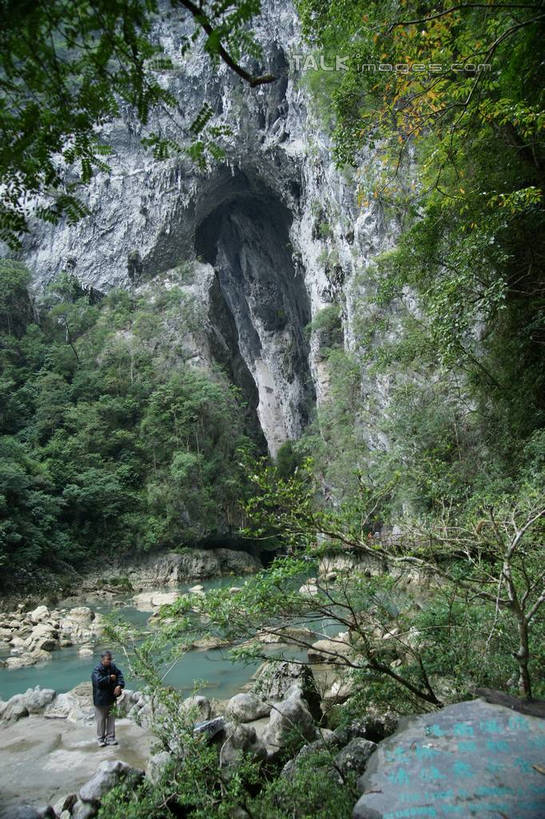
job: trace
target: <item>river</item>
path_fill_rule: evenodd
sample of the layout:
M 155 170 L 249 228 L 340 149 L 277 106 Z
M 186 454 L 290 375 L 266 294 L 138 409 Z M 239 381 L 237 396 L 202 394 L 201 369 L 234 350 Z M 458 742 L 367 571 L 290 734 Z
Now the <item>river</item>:
M 193 692 L 194 681 L 206 681 L 199 689 L 208 696 L 223 699 L 231 697 L 247 682 L 258 666 L 258 663 L 250 664 L 232 663 L 228 656 L 228 650 L 216 649 L 207 651 L 193 650 L 186 653 L 166 676 L 165 682 L 189 694 Z M 105 646 L 100 642 L 96 644 L 97 657 L 80 656 L 78 652 L 79 646 L 64 648 L 51 652 L 51 659 L 44 663 L 13 670 L 0 667 L 0 699 L 7 700 L 14 694 L 23 692 L 28 688 L 38 685 L 44 688 L 51 688 L 59 693 L 68 691 L 81 682 L 89 679 L 93 668 L 98 660 L 98 652 Z M 61 608 L 76 605 L 87 605 L 97 612 L 104 614 L 114 611 L 120 614 L 133 625 L 145 627 L 152 610 L 146 611 L 139 610 L 131 603 L 132 595 L 126 594 L 107 601 L 93 596 L 76 602 L 60 601 L 55 608 Z M 196 581 L 168 589 L 185 592 L 197 582 L 201 583 L 205 589 L 239 585 L 246 579 L 229 576 L 206 581 Z M 139 681 L 133 678 L 122 656 L 118 655 L 117 662 L 124 672 L 127 688 L 139 688 Z M 166 591 L 164 587 L 156 591 Z M 115 656 L 115 645 L 112 649 Z

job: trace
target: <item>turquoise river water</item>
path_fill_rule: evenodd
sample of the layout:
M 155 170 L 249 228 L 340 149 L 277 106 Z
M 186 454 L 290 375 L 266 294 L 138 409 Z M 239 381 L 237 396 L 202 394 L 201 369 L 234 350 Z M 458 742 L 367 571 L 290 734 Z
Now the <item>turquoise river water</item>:
M 245 664 L 230 662 L 227 650 L 216 649 L 208 651 L 193 650 L 184 655 L 166 676 L 165 682 L 190 694 L 194 691 L 194 681 L 205 682 L 199 689 L 208 696 L 218 698 L 227 698 L 236 693 L 255 671 L 259 663 Z M 38 685 L 44 688 L 54 688 L 58 693 L 67 691 L 83 681 L 89 680 L 92 670 L 98 659 L 99 651 L 104 647 L 101 641 L 96 647 L 96 656 L 80 657 L 77 646 L 60 649 L 51 653 L 51 659 L 44 663 L 15 670 L 0 668 L 0 699 L 5 700 L 17 693 L 22 693 L 28 688 Z M 83 602 L 58 603 L 57 608 L 76 605 L 88 605 L 96 611 L 105 614 L 114 610 L 134 625 L 145 627 L 152 611 L 141 611 L 133 606 L 129 595 L 114 602 L 91 598 Z M 239 585 L 244 582 L 243 578 L 229 577 L 201 582 L 205 589 L 225 585 L 230 586 Z M 127 687 L 134 689 L 139 687 L 138 680 L 132 678 L 120 652 L 118 652 L 118 663 L 124 673 Z M 179 591 L 187 591 L 192 583 L 179 587 Z

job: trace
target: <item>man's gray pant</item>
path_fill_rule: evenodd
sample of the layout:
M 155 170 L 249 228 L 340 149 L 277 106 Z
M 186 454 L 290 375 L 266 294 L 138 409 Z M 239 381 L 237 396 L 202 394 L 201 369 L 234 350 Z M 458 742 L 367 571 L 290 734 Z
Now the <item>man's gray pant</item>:
M 111 712 L 113 705 L 101 706 L 95 706 L 95 712 L 97 727 L 97 736 L 98 740 L 104 740 L 115 739 L 115 718 Z

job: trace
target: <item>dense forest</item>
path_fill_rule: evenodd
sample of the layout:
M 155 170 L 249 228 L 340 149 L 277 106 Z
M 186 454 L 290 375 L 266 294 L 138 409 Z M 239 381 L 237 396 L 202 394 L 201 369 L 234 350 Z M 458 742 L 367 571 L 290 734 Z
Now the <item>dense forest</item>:
M 38 304 L 29 294 L 30 274 L 18 262 L 0 262 L 1 300 L 2 411 L 1 468 L 2 521 L 0 559 L 6 584 L 16 579 L 30 581 L 39 567 L 62 571 L 63 563 L 79 567 L 93 557 L 143 551 L 159 547 L 183 547 L 222 535 L 224 539 L 241 524 L 238 506 L 247 484 L 241 463 L 256 446 L 245 429 L 245 414 L 239 394 L 220 370 L 215 374 L 190 366 L 183 338 L 202 321 L 196 301 L 176 287 L 139 294 L 112 291 L 105 297 L 83 289 L 66 273 L 50 285 Z
M 315 315 L 305 332 L 318 340 L 329 387 L 300 438 L 286 442 L 275 458 L 264 454 L 251 426 L 240 392 L 219 367 L 215 372 L 191 366 L 182 336 L 203 326 L 199 307 L 177 286 L 95 292 L 64 272 L 41 294 L 32 289 L 31 275 L 18 260 L 18 243 L 28 228 L 20 192 L 62 187 L 52 165 L 65 128 L 82 132 L 70 155 L 87 181 L 101 161 L 90 126 L 117 112 L 105 67 L 113 59 L 123 104 L 134 104 L 143 122 L 156 103 L 170 104 L 160 84 L 144 82 L 146 60 L 160 59 L 147 38 L 156 4 L 135 2 L 106 12 L 106 35 L 124 14 L 131 51 L 124 54 L 121 37 L 86 50 L 63 78 L 69 91 L 78 71 L 86 78 L 77 96 L 85 116 L 64 118 L 41 142 L 17 141 L 10 157 L 0 154 L 3 181 L 11 193 L 0 224 L 11 249 L 0 265 L 1 448 L 0 457 L 0 560 L 3 583 L 32 577 L 35 568 L 84 564 L 91 556 L 218 542 L 227 535 L 274 547 L 275 561 L 235 594 L 220 589 L 196 601 L 185 596 L 164 611 L 163 642 L 139 645 L 134 665 L 152 689 L 161 689 L 163 712 L 156 732 L 166 748 L 173 724 L 184 741 L 163 778 L 135 792 L 123 787 L 107 797 L 100 815 L 127 817 L 200 816 L 347 817 L 357 796 L 353 777 L 337 782 L 321 775 L 331 761 L 322 747 L 293 778 L 278 775 L 304 741 L 298 736 L 273 765 L 244 755 L 236 776 L 218 775 L 216 750 L 199 744 L 181 714 L 175 693 L 162 688 L 157 666 L 205 633 L 234 644 L 238 660 L 266 659 L 259 631 L 317 622 L 314 638 L 294 638 L 301 651 L 313 646 L 325 617 L 348 636 L 335 655 L 351 695 L 324 716 L 323 725 L 346 726 L 369 704 L 403 713 L 432 710 L 470 697 L 483 686 L 528 699 L 545 695 L 545 566 L 545 250 L 543 74 L 545 15 L 544 3 L 441 3 L 298 0 L 296 6 L 309 67 L 297 80 L 330 137 L 337 166 L 351 178 L 360 207 L 373 207 L 398 227 L 395 246 L 373 259 L 352 282 L 352 343 L 345 343 L 346 300 L 342 295 Z M 188 8 L 213 60 L 223 61 L 247 83 L 245 94 L 275 78 L 244 70 L 245 59 L 262 64 L 249 34 L 260 3 L 237 2 Z M 188 154 L 203 165 L 221 158 L 205 109 L 190 136 Z M 47 219 L 80 218 L 73 189 L 37 215 Z M 148 142 L 158 160 L 183 149 L 152 136 Z M 348 560 L 330 583 L 320 572 L 320 560 Z M 320 56 L 330 63 L 341 54 L 346 71 L 323 71 Z M 53 95 L 55 117 L 69 109 L 70 97 Z M 35 69 L 19 79 L 45 94 Z M 101 99 L 92 94 L 92 72 L 107 86 Z M 1 110 L 7 136 L 22 124 Z M 89 11 L 82 36 L 89 39 L 98 24 Z M 131 635 L 118 623 L 111 637 L 125 643 Z M 16 41 L 22 24 L 18 17 L 7 35 Z M 387 401 L 372 385 L 387 384 Z M 48 24 L 33 18 L 34 31 Z

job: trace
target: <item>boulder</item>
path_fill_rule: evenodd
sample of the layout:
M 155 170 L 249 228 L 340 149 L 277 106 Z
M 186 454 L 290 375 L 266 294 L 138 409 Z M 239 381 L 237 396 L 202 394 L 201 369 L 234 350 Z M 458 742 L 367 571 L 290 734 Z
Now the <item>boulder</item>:
M 98 804 L 82 802 L 79 798 L 74 804 L 70 813 L 71 819 L 91 819 L 97 815 L 99 807 Z
M 244 752 L 249 753 L 259 758 L 265 759 L 267 756 L 267 751 L 263 743 L 258 739 L 256 731 L 254 727 L 246 724 L 237 724 L 239 725 L 228 724 L 226 727 L 227 738 L 220 749 L 220 768 L 235 769 L 239 762 Z
M 39 713 L 54 700 L 56 693 L 54 689 L 43 689 L 36 685 L 34 688 L 30 688 L 23 694 L 24 702 L 27 708 L 29 714 L 34 714 Z
M 201 695 L 194 695 L 183 700 L 180 706 L 181 711 L 184 713 L 191 714 L 195 720 L 200 722 L 209 720 L 211 715 L 211 708 L 210 701 L 205 697 Z
M 123 709 L 121 712 L 141 726 L 148 727 L 152 716 L 151 707 L 148 698 L 138 691 L 130 691 L 125 688 L 125 697 L 123 703 L 117 706 Z
M 99 766 L 94 776 L 79 789 L 79 799 L 85 803 L 89 803 L 98 804 L 104 795 L 115 786 L 129 777 L 135 786 L 141 781 L 144 775 L 143 771 L 132 768 L 127 764 L 120 760 L 105 760 Z
M 141 611 L 151 611 L 160 608 L 160 606 L 174 603 L 181 595 L 176 591 L 166 592 L 155 592 L 141 592 L 133 597 L 133 601 L 136 608 Z
M 75 621 L 81 624 L 89 624 L 95 619 L 95 614 L 91 608 L 86 606 L 81 606 L 79 607 L 75 607 L 69 610 L 68 619 Z
M 358 775 L 363 774 L 367 763 L 372 753 L 376 750 L 377 746 L 375 742 L 359 737 L 355 737 L 339 752 L 335 758 L 335 765 L 344 776 L 352 772 Z
M 35 626 L 30 633 L 28 640 L 28 645 L 31 650 L 38 649 L 48 651 L 52 651 L 58 647 L 58 629 L 54 624 L 42 622 Z
M 63 797 L 55 803 L 54 808 L 56 814 L 61 815 L 63 811 L 68 811 L 69 815 L 74 805 L 77 801 L 77 794 L 70 794 Z
M 225 647 L 230 645 L 230 642 L 218 636 L 212 635 L 198 639 L 192 642 L 192 647 L 199 650 L 210 650 Z
M 16 694 L 6 701 L 0 701 L 0 721 L 5 722 L 16 721 L 24 717 L 28 716 L 28 708 L 23 694 Z
M 14 670 L 24 667 L 36 664 L 36 659 L 28 655 L 23 656 L 15 656 L 6 658 L 5 662 L 5 666 L 9 669 Z
M 307 758 L 313 754 L 320 751 L 327 750 L 334 752 L 340 748 L 340 744 L 334 732 L 328 729 L 322 728 L 318 730 L 319 737 L 315 740 L 302 746 L 294 758 L 288 761 L 284 766 L 281 773 L 281 777 L 291 778 L 295 775 L 300 764 Z M 337 782 L 339 778 L 338 772 L 332 770 L 332 779 Z
M 304 595 L 302 596 L 310 597 L 318 595 L 319 590 L 316 584 L 312 583 L 307 583 L 302 585 L 299 589 L 299 594 Z
M 355 681 L 350 677 L 345 675 L 344 677 L 340 676 L 335 679 L 323 694 L 323 700 L 331 704 L 341 704 L 347 701 L 354 692 L 355 688 Z
M 294 644 L 300 646 L 312 642 L 314 635 L 314 631 L 305 627 L 285 626 L 277 629 L 269 629 L 257 632 L 254 638 L 265 644 L 272 643 L 277 643 Z
M 169 764 L 172 758 L 171 754 L 167 751 L 161 751 L 151 756 L 148 760 L 145 771 L 146 776 L 152 784 L 156 784 L 160 779 L 165 769 Z
M 10 645 L 12 650 L 15 648 L 25 649 L 27 646 L 26 640 L 22 638 L 19 634 L 16 634 L 11 637 L 10 641 Z
M 322 718 L 320 703 L 320 697 L 311 667 L 298 663 L 291 663 L 286 661 L 278 662 L 268 661 L 261 666 L 256 673 L 253 689 L 260 698 L 267 702 L 276 702 L 284 699 L 294 684 L 298 686 L 305 700 L 312 715 L 317 722 Z
M 349 640 L 348 632 L 338 633 L 334 638 L 328 638 L 317 641 L 308 650 L 308 658 L 310 663 L 337 663 L 342 662 L 342 658 L 348 656 L 352 650 Z
M 40 605 L 31 612 L 30 613 L 30 620 L 34 623 L 38 623 L 48 618 L 50 613 L 48 607 L 44 605 Z
M 480 700 L 475 700 L 447 706 L 440 711 L 406 719 L 397 733 L 380 743 L 368 762 L 365 773 L 358 781 L 361 796 L 354 809 L 353 819 L 379 819 L 386 816 L 504 816 L 537 819 L 545 815 L 545 777 L 542 772 L 545 743 L 545 720 Z
M 79 722 L 86 723 L 94 721 L 94 712 L 92 694 L 92 686 L 91 682 L 85 682 L 78 685 L 68 692 L 59 694 L 45 709 L 44 714 L 45 718 L 62 718 L 67 719 L 72 722 Z
M 194 729 L 194 734 L 197 735 L 201 734 L 206 736 L 208 741 L 212 741 L 216 737 L 225 732 L 226 728 L 225 720 L 223 716 L 218 716 L 213 719 L 207 720 L 197 724 Z
M 226 716 L 236 722 L 247 723 L 269 715 L 271 710 L 271 706 L 264 702 L 253 692 L 235 694 L 228 702 L 226 709 Z
M 348 725 L 341 726 L 335 729 L 335 733 L 341 745 L 345 745 L 349 743 L 352 738 L 359 737 L 364 738 L 375 742 L 379 742 L 394 733 L 398 726 L 399 718 L 394 712 L 388 710 L 383 711 L 374 706 L 370 706 L 359 719 L 351 721 Z
M 287 693 L 286 699 L 276 704 L 272 710 L 264 738 L 269 755 L 273 755 L 287 744 L 294 734 L 306 740 L 313 740 L 316 735 L 316 727 L 308 706 L 302 695 L 301 688 L 295 685 Z

